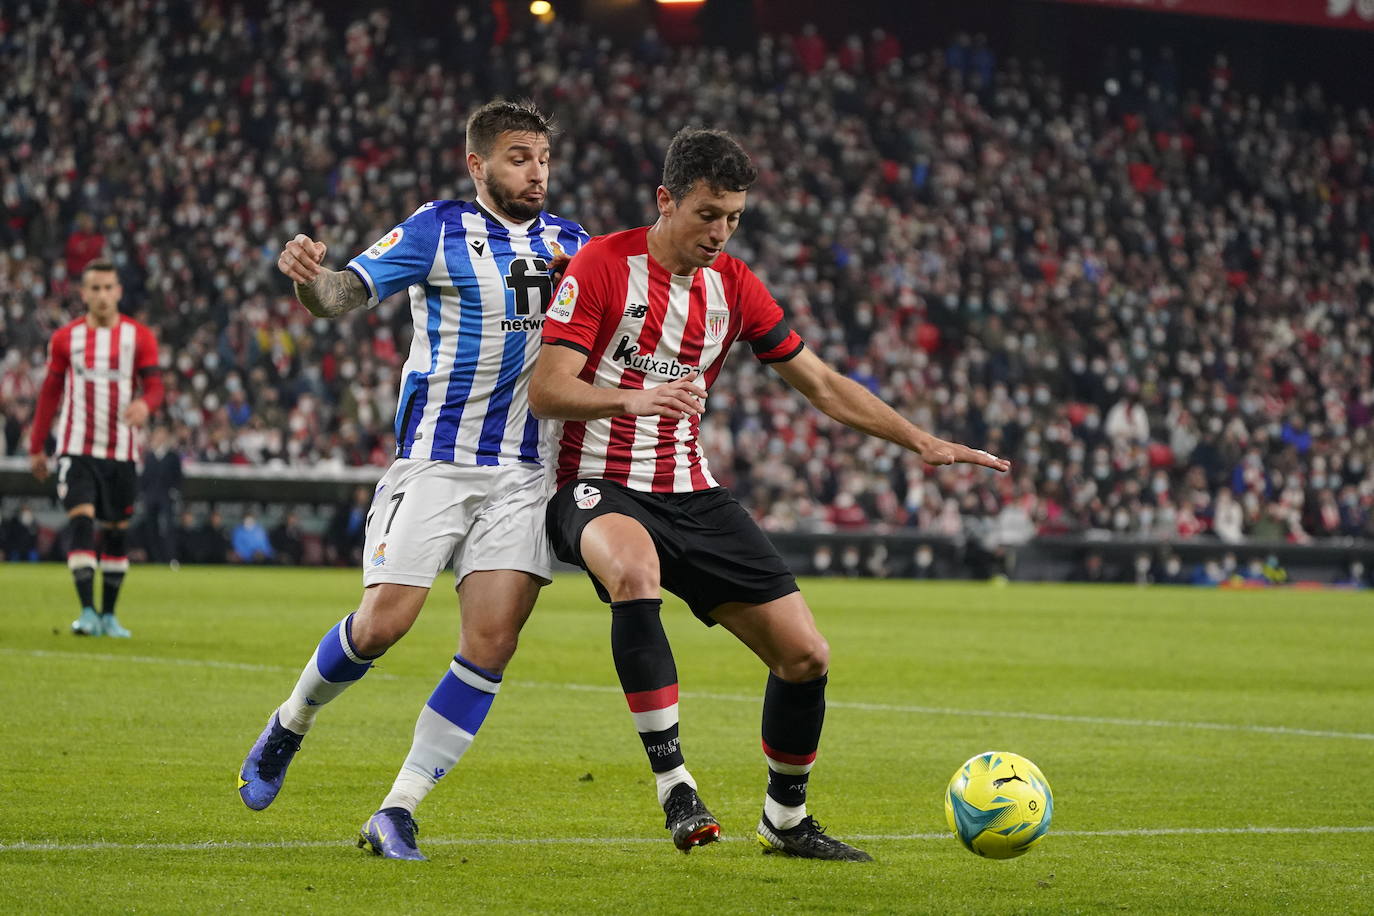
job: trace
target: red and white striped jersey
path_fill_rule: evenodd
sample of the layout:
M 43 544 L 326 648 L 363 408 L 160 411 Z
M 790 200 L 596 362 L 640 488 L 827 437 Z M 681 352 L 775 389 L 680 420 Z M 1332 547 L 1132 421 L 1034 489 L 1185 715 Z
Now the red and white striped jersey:
M 719 374 L 726 352 L 737 339 L 749 342 L 760 361 L 779 362 L 794 358 L 804 345 L 762 283 L 744 263 L 722 252 L 711 267 L 696 270 L 690 278 L 672 275 L 648 255 L 647 226 L 593 239 L 572 261 L 548 311 L 542 334 L 544 344 L 569 346 L 588 356 L 579 378 L 600 388 L 645 388 L 669 383 L 701 369 L 700 384 L 709 389 Z M 699 418 L 621 417 L 564 422 L 560 428 L 556 474 L 558 487 L 577 479 L 602 478 L 645 492 L 690 492 L 718 486 L 698 445 Z
M 79 455 L 123 461 L 136 461 L 139 456 L 139 432 L 119 419 L 135 395 L 136 380 L 140 387 L 154 387 L 148 383 L 156 376 L 158 357 L 156 337 L 148 327 L 122 314 L 110 328 L 92 327 L 84 316 L 60 328 L 51 339 L 48 369 L 49 378 L 62 377 L 61 408 L 56 427 L 56 455 Z M 32 452 L 39 452 L 46 437 L 54 404 L 45 411 L 41 403 L 33 430 Z M 159 378 L 154 382 L 159 396 L 162 389 Z

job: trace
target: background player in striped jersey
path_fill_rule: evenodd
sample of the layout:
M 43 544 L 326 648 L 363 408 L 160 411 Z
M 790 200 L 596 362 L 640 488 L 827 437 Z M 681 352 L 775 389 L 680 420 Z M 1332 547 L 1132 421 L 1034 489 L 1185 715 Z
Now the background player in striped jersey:
M 113 263 L 101 259 L 89 262 L 82 271 L 80 292 L 87 314 L 59 329 L 51 339 L 48 367 L 31 430 L 29 446 L 32 472 L 41 481 L 50 475 L 45 448 L 54 417 L 61 409 L 56 429 L 57 490 L 69 517 L 68 565 L 77 589 L 82 612 L 71 628 L 78 635 L 127 638 L 132 634 L 119 623 L 114 610 L 128 566 L 126 540 L 137 494 L 136 462 L 139 456 L 141 430 L 163 397 L 156 338 L 148 327 L 118 311 L 123 290 Z M 101 526 L 98 563 L 103 581 L 100 614 L 94 608 L 94 578 L 97 564 L 95 523 Z
M 548 508 L 549 534 L 558 557 L 584 567 L 612 611 L 611 642 L 616 669 L 653 771 L 673 841 L 683 851 L 718 838 L 720 827 L 700 799 L 681 750 L 678 729 L 676 667 L 660 618 L 660 586 L 680 596 L 707 626 L 719 623 L 752 649 L 769 668 L 763 708 L 762 743 L 770 774 L 757 836 L 767 850 L 808 858 L 867 860 L 869 855 L 831 837 L 806 812 L 806 788 L 821 733 L 830 652 L 788 568 L 748 514 L 713 478 L 697 440 L 699 415 L 729 348 L 737 338 L 818 408 L 839 422 L 906 447 L 931 464 L 971 463 L 1006 472 L 1009 463 L 988 453 L 939 439 L 908 422 L 861 385 L 835 372 L 807 349 L 756 275 L 722 250 L 735 230 L 756 172 L 744 150 L 724 131 L 683 130 L 668 149 L 655 225 L 597 238 L 573 260 L 555 298 L 529 397 L 538 415 L 562 420 L 555 495 Z
M 320 707 L 362 677 L 375 660 L 406 633 L 420 612 L 434 578 L 450 563 L 454 568 L 461 611 L 459 652 L 419 715 L 411 750 L 382 806 L 364 826 L 359 844 L 390 858 L 424 859 L 415 842 L 414 808 L 468 749 L 497 692 L 522 627 L 552 567 L 542 522 L 548 494 L 540 424 L 527 408 L 527 389 L 545 311 L 551 299 L 553 274 L 587 237 L 579 225 L 542 212 L 549 174 L 551 125 L 532 105 L 497 101 L 476 110 L 467 123 L 467 166 L 477 189 L 476 200 L 427 203 L 338 271 L 324 269 L 325 245 L 301 234 L 286 245 L 277 263 L 312 314 L 331 319 L 409 288 L 415 331 L 403 375 L 396 419 L 397 458 L 377 487 L 366 525 L 363 598 L 359 608 L 326 633 L 288 699 L 274 712 L 240 771 L 240 796 L 250 808 L 265 809 L 279 792 L 288 765 Z

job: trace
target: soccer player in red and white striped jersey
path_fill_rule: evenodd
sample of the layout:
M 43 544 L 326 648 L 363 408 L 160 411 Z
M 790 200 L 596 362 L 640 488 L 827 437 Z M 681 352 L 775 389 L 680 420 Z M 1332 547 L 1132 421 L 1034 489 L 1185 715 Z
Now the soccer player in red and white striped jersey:
M 913 425 L 862 386 L 829 368 L 805 346 L 757 276 L 722 250 L 738 225 L 756 170 L 736 141 L 722 131 L 683 130 L 667 152 L 655 225 L 594 239 L 573 259 L 546 318 L 543 348 L 530 387 L 530 406 L 537 415 L 561 420 L 556 493 L 548 509 L 548 533 L 557 556 L 586 569 L 612 612 L 612 653 L 624 692 L 655 777 L 669 832 L 682 852 L 718 838 L 720 828 L 697 794 L 678 739 L 677 670 L 659 617 L 662 587 L 680 596 L 707 626 L 721 624 L 754 651 L 770 670 L 763 705 L 762 742 L 769 778 L 757 836 L 766 849 L 798 857 L 861 861 L 869 855 L 828 835 L 806 812 L 806 788 L 821 734 L 829 650 L 790 571 L 747 512 L 713 479 L 697 439 L 698 421 L 729 347 L 738 339 L 823 412 L 842 423 L 908 448 L 932 464 L 971 463 L 1006 472 L 1010 463 L 983 451 L 939 439 Z
M 99 259 L 84 266 L 80 291 L 88 314 L 58 329 L 50 342 L 48 367 L 30 434 L 31 469 L 40 482 L 49 476 L 45 447 L 50 431 L 56 433 L 58 468 L 58 495 L 68 512 L 71 543 L 67 559 L 82 607 L 81 617 L 72 624 L 77 635 L 129 637 L 115 615 L 115 605 L 128 565 L 126 539 L 136 497 L 136 462 L 140 453 L 141 429 L 163 398 L 156 339 L 150 328 L 118 312 L 122 289 L 113 263 Z M 102 525 L 99 564 L 102 575 L 102 608 L 98 615 L 94 605 L 94 578 L 97 565 L 95 522 Z

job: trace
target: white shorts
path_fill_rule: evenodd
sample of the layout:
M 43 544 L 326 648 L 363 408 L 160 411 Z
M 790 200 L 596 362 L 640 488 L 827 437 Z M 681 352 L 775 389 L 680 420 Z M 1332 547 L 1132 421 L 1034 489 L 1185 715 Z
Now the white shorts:
M 444 461 L 397 458 L 377 486 L 367 520 L 364 553 L 364 586 L 388 583 L 429 587 L 444 568 L 452 564 L 458 584 L 470 572 L 486 570 L 515 570 L 530 573 L 547 585 L 551 574 L 551 553 L 545 530 L 545 510 L 551 492 L 545 468 L 533 465 L 463 466 Z

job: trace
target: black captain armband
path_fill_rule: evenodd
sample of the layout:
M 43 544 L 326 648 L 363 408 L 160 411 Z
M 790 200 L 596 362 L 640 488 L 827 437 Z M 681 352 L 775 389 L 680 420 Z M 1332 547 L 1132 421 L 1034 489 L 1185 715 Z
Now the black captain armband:
M 590 349 L 578 343 L 571 341 L 560 339 L 551 339 L 543 341 L 543 346 L 563 346 L 581 353 L 586 356 L 590 356 Z
M 804 349 L 805 345 L 801 338 L 793 332 L 787 321 L 783 318 L 773 328 L 761 337 L 750 342 L 751 349 L 760 361 L 766 363 L 784 362 L 793 358 Z

